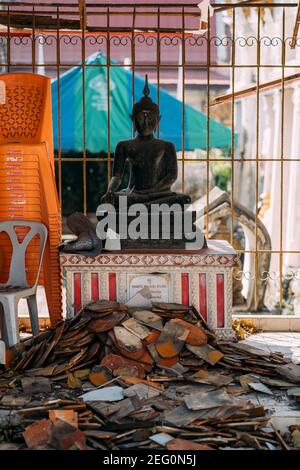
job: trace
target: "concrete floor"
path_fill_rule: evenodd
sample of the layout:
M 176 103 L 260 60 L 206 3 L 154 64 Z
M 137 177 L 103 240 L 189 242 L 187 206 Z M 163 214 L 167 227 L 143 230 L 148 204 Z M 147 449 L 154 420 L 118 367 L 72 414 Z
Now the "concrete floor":
M 281 353 L 288 359 L 292 360 L 292 362 L 296 364 L 300 364 L 300 332 L 264 332 L 262 333 L 257 333 L 242 341 L 242 343 L 251 345 L 272 353 Z

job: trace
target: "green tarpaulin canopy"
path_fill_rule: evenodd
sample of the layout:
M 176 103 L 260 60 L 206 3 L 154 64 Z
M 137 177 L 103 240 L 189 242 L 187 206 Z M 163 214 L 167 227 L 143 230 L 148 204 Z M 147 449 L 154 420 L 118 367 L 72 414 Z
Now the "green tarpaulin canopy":
M 118 141 L 132 138 L 132 124 L 129 117 L 132 107 L 132 73 L 115 63 L 110 69 L 110 110 L 108 109 L 108 101 L 107 97 L 108 89 L 107 83 L 108 77 L 106 63 L 106 57 L 101 53 L 95 53 L 87 59 L 84 74 L 81 66 L 73 68 L 61 76 L 59 81 L 55 79 L 52 83 L 52 93 L 54 136 L 55 148 L 58 149 L 58 87 L 60 83 L 60 119 L 61 151 L 66 152 L 81 152 L 84 148 L 83 125 L 85 117 L 86 150 L 92 153 L 107 152 L 109 143 L 108 139 L 110 134 L 110 152 L 113 152 Z M 173 142 L 177 151 L 182 150 L 182 102 L 160 87 L 160 112 L 162 117 L 160 123 L 160 138 Z M 184 104 L 184 150 L 207 149 L 207 116 L 191 106 Z M 210 118 L 210 132 L 209 147 L 223 149 L 230 148 L 232 140 L 232 130 Z M 134 79 L 134 101 L 138 101 L 142 95 L 144 84 L 144 78 L 135 74 Z M 157 103 L 157 87 L 150 84 L 150 97 Z M 110 133 L 108 132 L 108 115 L 110 111 Z M 83 99 L 85 100 L 85 113 L 83 113 Z M 83 87 L 86 94 L 83 98 Z

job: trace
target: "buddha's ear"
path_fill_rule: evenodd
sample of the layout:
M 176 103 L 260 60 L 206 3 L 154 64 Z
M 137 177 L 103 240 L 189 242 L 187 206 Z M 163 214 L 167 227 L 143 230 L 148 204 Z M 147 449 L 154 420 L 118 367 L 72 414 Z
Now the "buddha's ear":
M 129 114 L 131 120 L 133 121 L 133 117 L 132 114 Z

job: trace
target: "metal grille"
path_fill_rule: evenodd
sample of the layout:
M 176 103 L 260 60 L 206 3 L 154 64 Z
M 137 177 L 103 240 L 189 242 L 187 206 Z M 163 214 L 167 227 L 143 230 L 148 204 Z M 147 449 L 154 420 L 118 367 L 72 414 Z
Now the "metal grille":
M 290 87 L 299 81 L 297 57 L 298 47 L 296 22 L 298 4 L 287 2 L 278 3 L 266 2 L 213 3 L 214 15 L 208 18 L 206 34 L 197 34 L 190 32 L 199 29 L 200 12 L 194 3 L 131 3 L 123 4 L 87 2 L 72 3 L 22 2 L 2 2 L 0 21 L 5 26 L 0 33 L 1 71 L 29 71 L 46 74 L 57 80 L 58 140 L 55 158 L 57 169 L 57 184 L 63 212 L 73 194 L 63 179 L 74 170 L 82 176 L 81 188 L 75 187 L 83 204 L 75 209 L 90 213 L 95 208 L 95 200 L 89 205 L 89 181 L 96 178 L 99 185 L 98 197 L 104 191 L 110 178 L 113 159 L 111 147 L 111 72 L 114 67 L 130 69 L 132 73 L 132 103 L 140 98 L 135 95 L 135 75 L 148 73 L 157 86 L 157 101 L 160 105 L 160 91 L 168 80 L 164 77 L 176 70 L 181 83 L 182 114 L 181 140 L 185 141 L 185 106 L 191 77 L 201 73 L 202 81 L 199 85 L 206 95 L 201 109 L 206 113 L 206 149 L 196 159 L 183 149 L 177 154 L 181 169 L 181 191 L 186 189 L 186 168 L 189 163 L 197 170 L 199 164 L 207 168 L 200 178 L 205 180 L 206 206 L 210 207 L 210 173 L 217 164 L 230 164 L 230 181 L 227 188 L 230 199 L 229 231 L 231 244 L 235 244 L 235 233 L 240 217 L 235 208 L 243 184 L 241 168 L 253 168 L 250 186 L 255 189 L 253 209 L 255 242 L 253 247 L 242 246 L 238 249 L 242 257 L 249 254 L 254 256 L 254 268 L 247 276 L 255 280 L 255 305 L 258 306 L 261 286 L 266 284 L 268 280 L 278 278 L 279 302 L 282 306 L 286 277 L 297 278 L 296 270 L 289 274 L 284 271 L 284 256 L 300 254 L 300 249 L 286 249 L 284 242 L 284 200 L 286 196 L 285 173 L 287 166 L 300 161 L 300 155 L 285 152 L 285 144 L 288 137 L 286 96 Z M 107 148 L 92 156 L 87 150 L 87 116 L 85 79 L 88 68 L 95 66 L 87 62 L 87 57 L 94 51 L 103 51 L 107 61 L 101 67 L 106 68 L 107 123 Z M 61 107 L 60 80 L 64 72 L 79 65 L 82 71 L 81 103 L 83 120 L 82 133 L 83 149 L 75 153 L 65 154 L 61 147 Z M 272 166 L 277 164 L 279 177 L 278 198 L 278 244 L 268 248 L 262 247 L 259 239 L 261 183 Z M 278 153 L 262 151 L 265 117 L 262 123 L 262 98 L 267 92 L 277 89 L 280 125 L 278 135 L 272 137 L 280 140 Z M 231 145 L 225 157 L 211 148 L 210 139 L 211 118 L 217 116 L 221 109 L 225 116 L 223 120 L 231 129 Z M 235 145 L 235 133 L 241 141 L 243 130 L 239 115 L 243 100 L 254 96 L 252 115 L 255 133 L 247 138 L 253 141 L 252 154 L 245 155 L 239 145 Z M 261 264 L 266 255 L 278 256 L 278 272 L 262 271 Z M 276 19 L 276 26 L 270 34 L 262 34 L 262 27 Z M 207 209 L 205 219 L 206 236 L 210 237 L 211 213 Z M 253 81 L 243 83 L 240 77 L 251 68 Z M 223 74 L 224 86 L 214 86 L 217 73 Z M 250 17 L 252 27 L 249 33 L 240 21 Z M 176 49 L 176 62 L 168 60 L 169 51 Z M 267 79 L 267 70 L 278 71 L 278 75 Z M 141 56 L 148 48 L 151 59 L 145 61 Z M 219 24 L 226 25 L 222 35 L 217 28 Z M 245 270 L 235 276 L 247 277 Z M 227 77 L 231 84 L 230 89 L 225 84 Z M 275 61 L 264 60 L 271 55 Z M 224 11 L 227 15 L 224 24 Z

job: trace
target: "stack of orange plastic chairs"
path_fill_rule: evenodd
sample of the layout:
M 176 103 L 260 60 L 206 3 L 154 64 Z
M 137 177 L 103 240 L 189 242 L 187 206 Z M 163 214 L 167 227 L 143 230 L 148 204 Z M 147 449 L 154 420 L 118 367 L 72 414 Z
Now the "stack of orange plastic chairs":
M 44 285 L 46 294 L 51 323 L 55 324 L 62 319 L 61 280 L 58 246 L 61 240 L 61 216 L 54 175 L 54 161 L 50 79 L 39 75 L 28 73 L 11 73 L 0 75 L 0 221 L 11 220 L 30 220 L 44 223 L 48 229 L 48 236 L 39 283 Z M 29 284 L 34 283 L 38 265 L 38 240 L 33 239 L 27 250 L 26 257 L 27 280 Z M 3 266 L 0 276 L 0 282 L 7 282 L 12 248 L 7 235 L 3 233 L 0 236 L 0 249 L 3 253 Z M 20 227 L 15 230 L 20 240 L 25 236 Z

